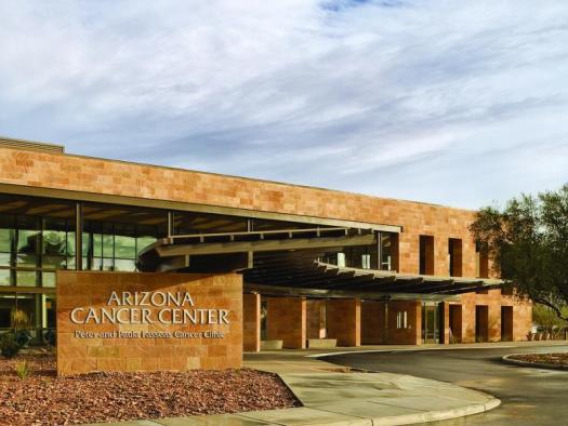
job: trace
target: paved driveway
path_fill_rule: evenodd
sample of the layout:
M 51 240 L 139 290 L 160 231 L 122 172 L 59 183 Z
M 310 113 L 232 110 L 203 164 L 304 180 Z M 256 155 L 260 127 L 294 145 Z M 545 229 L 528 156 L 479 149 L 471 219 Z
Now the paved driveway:
M 568 346 L 554 347 L 503 347 L 487 349 L 448 349 L 397 351 L 374 353 L 357 353 L 327 357 L 324 360 L 343 365 L 377 371 L 405 374 L 448 382 L 487 392 L 501 399 L 502 403 L 501 407 L 486 413 L 455 420 L 437 423 L 441 425 L 477 425 L 481 424 L 502 425 L 508 424 L 523 425 L 568 425 L 568 372 L 564 372 L 520 367 L 504 364 L 499 361 L 500 357 L 511 353 L 568 352 Z

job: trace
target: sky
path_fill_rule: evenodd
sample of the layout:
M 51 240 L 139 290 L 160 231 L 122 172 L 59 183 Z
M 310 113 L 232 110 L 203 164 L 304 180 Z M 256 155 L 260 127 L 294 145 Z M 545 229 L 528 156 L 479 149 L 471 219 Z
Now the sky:
M 140 162 L 336 189 L 385 197 L 423 201 L 468 208 L 499 204 L 518 194 L 557 188 L 568 181 L 568 2 L 564 0 L 367 0 L 108 0 L 88 1 L 2 0 L 0 6 L 0 136 L 64 144 L 68 153 Z

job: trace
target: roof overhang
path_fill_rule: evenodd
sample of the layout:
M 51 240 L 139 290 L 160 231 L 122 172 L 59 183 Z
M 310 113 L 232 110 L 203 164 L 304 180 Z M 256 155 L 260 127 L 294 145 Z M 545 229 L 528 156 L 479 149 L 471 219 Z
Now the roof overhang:
M 157 209 L 216 214 L 254 219 L 259 219 L 291 222 L 321 226 L 369 229 L 382 232 L 397 233 L 402 232 L 402 226 L 395 225 L 360 222 L 347 220 L 268 211 L 244 209 L 225 206 L 157 199 L 141 198 L 90 192 L 69 190 L 57 188 L 49 188 L 0 183 L 0 193 L 6 194 L 52 198 L 73 201 L 91 202 Z
M 445 300 L 459 294 L 499 287 L 504 283 L 500 280 L 474 278 L 402 274 L 391 271 L 343 267 L 323 262 L 322 259 L 326 253 L 343 251 L 346 247 L 377 244 L 377 233 L 368 229 L 338 228 L 315 228 L 226 234 L 182 235 L 162 240 L 147 248 L 139 257 L 139 269 L 155 271 L 220 272 L 237 271 L 243 273 L 244 281 L 249 289 L 263 289 L 268 292 L 304 294 L 313 297 L 344 297 L 348 295 L 372 299 L 383 298 L 389 295 L 406 294 L 412 300 L 421 295 L 419 299 Z

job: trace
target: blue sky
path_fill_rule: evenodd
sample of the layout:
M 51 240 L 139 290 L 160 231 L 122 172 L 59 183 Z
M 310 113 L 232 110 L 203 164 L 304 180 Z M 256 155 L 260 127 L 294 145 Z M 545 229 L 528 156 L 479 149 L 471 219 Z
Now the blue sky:
M 43 1 L 9 0 L 0 2 L 0 135 L 61 143 L 72 153 L 144 162 L 345 190 L 387 197 L 418 200 L 472 208 L 503 201 L 519 193 L 557 188 L 568 180 L 568 2 L 562 0 L 532 1 L 368 0 L 263 0 Z

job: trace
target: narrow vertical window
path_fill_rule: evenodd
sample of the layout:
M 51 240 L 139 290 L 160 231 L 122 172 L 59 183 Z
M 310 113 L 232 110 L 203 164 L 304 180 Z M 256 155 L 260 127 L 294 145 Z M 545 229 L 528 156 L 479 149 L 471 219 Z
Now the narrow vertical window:
M 463 276 L 462 265 L 462 240 L 460 239 L 450 238 L 448 243 L 449 265 L 449 275 L 455 277 L 459 277 Z
M 479 278 L 489 278 L 489 261 L 488 250 L 487 245 L 479 242 L 476 245 L 476 276 Z
M 424 275 L 434 275 L 434 236 L 429 236 L 421 235 L 419 242 L 419 274 Z

